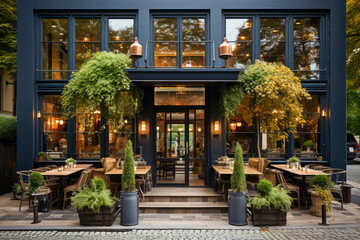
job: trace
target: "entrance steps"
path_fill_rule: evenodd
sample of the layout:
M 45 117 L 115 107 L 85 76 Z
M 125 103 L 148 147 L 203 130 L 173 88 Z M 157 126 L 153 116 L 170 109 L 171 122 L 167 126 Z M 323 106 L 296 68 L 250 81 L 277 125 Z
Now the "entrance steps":
M 214 192 L 211 188 L 197 187 L 155 187 L 152 191 L 145 194 L 145 199 L 140 202 L 140 213 L 227 213 L 227 202 L 224 201 L 223 197 L 224 196 Z

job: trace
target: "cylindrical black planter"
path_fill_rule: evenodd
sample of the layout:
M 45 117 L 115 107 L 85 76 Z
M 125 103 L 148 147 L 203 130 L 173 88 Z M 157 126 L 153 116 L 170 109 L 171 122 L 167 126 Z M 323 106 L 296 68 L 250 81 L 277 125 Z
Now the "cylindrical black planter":
M 247 221 L 247 193 L 245 192 L 236 192 L 229 191 L 228 210 L 228 212 L 229 224 L 237 226 L 243 226 L 248 224 Z
M 136 191 L 130 192 L 121 192 L 120 198 L 121 204 L 121 217 L 120 224 L 124 226 L 131 226 L 136 225 L 138 224 L 139 210 L 139 199 L 137 193 L 137 189 Z

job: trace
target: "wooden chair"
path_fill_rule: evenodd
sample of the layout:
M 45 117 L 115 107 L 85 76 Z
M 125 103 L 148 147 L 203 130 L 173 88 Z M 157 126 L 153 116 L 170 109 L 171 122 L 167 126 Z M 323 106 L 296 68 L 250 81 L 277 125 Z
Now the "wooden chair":
M 293 199 L 298 201 L 298 207 L 300 210 L 300 190 L 299 186 L 289 183 L 287 183 L 284 176 L 282 171 L 277 170 L 273 169 L 275 170 L 272 170 L 276 175 L 278 181 L 281 186 L 286 190 L 290 192 L 296 192 L 297 196 L 298 197 L 293 197 Z
M 255 180 L 254 178 L 250 179 L 248 176 L 247 182 L 251 187 L 255 188 L 259 181 L 264 178 L 267 166 L 269 165 L 271 161 L 267 159 L 263 158 L 250 158 L 248 162 L 249 163 L 249 167 L 257 170 L 262 173 L 259 177 L 256 178 L 259 178 Z
M 70 185 L 64 188 L 63 205 L 63 210 L 66 206 L 66 201 L 71 198 L 66 196 L 70 192 L 76 192 L 78 191 L 85 186 L 86 186 L 87 183 L 91 178 L 92 171 L 90 170 L 84 170 L 81 174 L 79 179 L 77 183 Z
M 28 198 L 29 200 L 29 209 L 31 204 L 31 199 L 28 188 L 29 182 L 29 177 L 32 172 L 30 171 L 20 171 L 16 174 L 19 175 L 20 184 L 22 189 L 22 194 L 19 209 L 20 212 L 22 206 L 22 202 Z
M 339 195 L 340 196 L 341 206 L 341 210 L 343 210 L 343 195 L 342 193 L 345 180 L 346 176 L 346 171 L 342 169 L 335 169 L 329 168 L 331 169 L 326 169 L 322 170 L 324 173 L 331 174 L 331 180 L 334 184 L 334 187 L 330 188 L 331 193 L 335 193 Z
M 136 186 L 138 190 L 138 194 L 139 194 L 142 200 L 144 200 L 145 196 L 144 198 L 144 194 L 141 187 L 141 184 L 144 184 L 145 180 L 144 182 L 144 179 L 137 178 L 135 179 L 136 183 Z

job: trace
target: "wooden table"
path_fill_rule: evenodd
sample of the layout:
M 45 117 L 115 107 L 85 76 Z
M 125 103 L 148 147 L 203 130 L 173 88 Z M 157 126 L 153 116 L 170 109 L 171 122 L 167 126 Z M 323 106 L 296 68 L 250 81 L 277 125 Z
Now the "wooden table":
M 61 172 L 58 171 L 58 168 L 53 169 L 45 172 L 41 172 L 41 175 L 46 176 L 54 176 L 59 177 L 59 192 L 60 190 L 59 197 L 59 201 L 60 209 L 62 209 L 63 203 L 63 195 L 64 191 L 63 178 L 71 176 L 71 175 L 93 166 L 93 164 L 77 164 L 75 169 L 65 169 Z
M 324 172 L 312 169 L 308 169 L 308 172 L 299 170 L 297 169 L 287 168 L 287 165 L 285 164 L 274 164 L 276 165 L 271 165 L 272 167 L 286 171 L 293 174 L 298 175 L 302 177 L 301 190 L 301 197 L 302 201 L 306 208 L 309 206 L 307 206 L 306 195 L 306 189 L 305 185 L 306 177 L 312 177 L 318 175 L 330 175 Z
M 146 174 L 150 171 L 151 167 L 152 166 L 145 166 L 141 167 L 137 166 L 135 171 L 135 175 L 139 176 L 144 180 L 143 189 L 144 194 L 146 191 Z M 123 172 L 123 169 L 121 169 L 115 168 L 105 173 L 105 175 L 108 175 L 109 177 L 114 176 L 121 176 Z

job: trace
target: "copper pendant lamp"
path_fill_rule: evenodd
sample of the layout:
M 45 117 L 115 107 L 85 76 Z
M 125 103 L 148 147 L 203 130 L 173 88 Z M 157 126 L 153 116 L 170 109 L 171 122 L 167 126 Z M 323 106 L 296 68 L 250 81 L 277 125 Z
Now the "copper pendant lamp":
M 219 47 L 219 57 L 226 60 L 227 59 L 232 56 L 232 46 L 228 43 L 226 38 L 224 38 L 222 43 Z
M 130 57 L 134 59 L 137 59 L 142 57 L 143 52 L 143 48 L 141 44 L 139 44 L 138 39 L 136 36 L 133 44 L 131 44 L 130 49 Z

